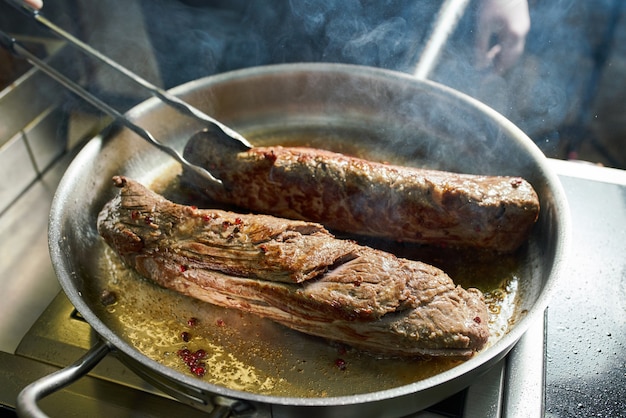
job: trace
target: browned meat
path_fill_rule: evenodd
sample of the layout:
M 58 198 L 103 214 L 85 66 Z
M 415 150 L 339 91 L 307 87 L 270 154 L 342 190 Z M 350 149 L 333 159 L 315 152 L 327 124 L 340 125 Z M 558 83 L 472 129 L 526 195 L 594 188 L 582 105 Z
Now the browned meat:
M 197 134 L 188 142 L 184 154 L 189 161 L 206 168 L 223 181 L 225 188 L 208 185 L 204 190 L 210 198 L 257 212 L 295 219 L 317 222 L 332 230 L 410 242 L 458 247 L 475 247 L 507 252 L 515 251 L 526 240 L 539 212 L 538 197 L 530 184 L 521 178 L 468 175 L 398 166 L 373 162 L 323 150 L 306 148 L 259 147 L 243 152 L 230 149 L 217 138 Z M 190 173 L 185 173 L 184 178 L 190 179 Z
M 246 215 L 220 210 L 204 210 L 173 203 L 129 179 L 118 177 L 113 179 L 122 192 L 105 206 L 98 218 L 98 231 L 127 264 L 143 276 L 162 286 L 216 305 L 235 308 L 271 319 L 299 331 L 341 342 L 376 353 L 404 356 L 444 356 L 467 357 L 484 346 L 488 338 L 488 314 L 482 295 L 477 289 L 465 290 L 457 285 L 442 271 L 424 263 L 398 258 L 391 254 L 336 238 L 318 224 L 263 215 Z

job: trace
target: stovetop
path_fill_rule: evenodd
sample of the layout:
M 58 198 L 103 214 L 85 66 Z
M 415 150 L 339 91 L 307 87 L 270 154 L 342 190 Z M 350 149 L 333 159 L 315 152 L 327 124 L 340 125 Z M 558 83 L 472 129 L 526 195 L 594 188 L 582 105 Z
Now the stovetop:
M 573 238 L 568 267 L 564 273 L 559 291 L 553 296 L 547 312 L 546 369 L 546 417 L 609 417 L 626 416 L 626 171 L 612 170 L 554 161 L 569 202 L 572 220 Z
M 551 160 L 564 186 L 572 211 L 573 239 L 570 266 L 564 274 L 561 290 L 555 294 L 545 315 L 546 324 L 540 321 L 533 325 L 507 357 L 471 386 L 450 399 L 414 415 L 421 418 L 449 416 L 481 417 L 520 416 L 613 416 L 626 414 L 626 339 L 624 331 L 626 320 L 626 200 L 626 172 L 581 164 Z M 0 218 L 0 293 L 14 297 L 6 298 L 0 309 L 0 416 L 14 416 L 15 398 L 25 385 L 76 360 L 93 344 L 97 336 L 75 311 L 57 284 L 48 256 L 46 226 L 50 202 L 57 184 L 71 155 L 38 179 Z M 206 416 L 205 412 L 180 404 L 134 375 L 112 356 L 108 356 L 88 377 L 41 401 L 42 409 L 53 416 L 64 416 L 72 411 L 91 416 L 169 416 L 173 415 Z

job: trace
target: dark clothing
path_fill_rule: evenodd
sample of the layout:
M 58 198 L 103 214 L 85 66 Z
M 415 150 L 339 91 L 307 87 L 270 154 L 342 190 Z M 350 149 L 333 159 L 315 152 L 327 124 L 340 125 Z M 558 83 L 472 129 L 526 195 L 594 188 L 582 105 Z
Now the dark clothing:
M 270 1 L 253 0 L 217 1 L 187 0 L 144 0 L 142 4 L 147 28 L 153 44 L 165 87 L 171 87 L 187 81 L 212 74 L 246 67 L 276 63 L 299 62 L 339 62 L 374 66 L 409 72 L 419 56 L 425 38 L 429 32 L 440 3 L 435 1 L 386 0 Z

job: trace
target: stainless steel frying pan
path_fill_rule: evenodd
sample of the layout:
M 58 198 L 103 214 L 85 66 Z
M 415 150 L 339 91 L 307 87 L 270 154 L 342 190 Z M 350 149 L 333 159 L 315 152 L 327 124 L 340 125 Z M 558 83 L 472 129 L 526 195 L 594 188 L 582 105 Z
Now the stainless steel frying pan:
M 110 352 L 148 381 L 184 402 L 211 411 L 217 416 L 226 410 L 263 410 L 274 416 L 397 417 L 418 411 L 464 388 L 507 354 L 532 322 L 543 313 L 563 267 L 569 232 L 569 219 L 566 201 L 558 179 L 548 166 L 542 153 L 517 127 L 487 106 L 458 92 L 435 83 L 416 79 L 408 75 L 374 68 L 329 64 L 291 64 L 248 69 L 197 80 L 174 89 L 173 93 L 240 132 L 253 143 L 281 142 L 286 138 L 323 138 L 332 147 L 364 150 L 366 155 L 431 168 L 470 173 L 523 176 L 535 187 L 540 199 L 541 213 L 527 247 L 519 254 L 520 271 L 518 296 L 515 303 L 518 314 L 511 318 L 509 329 L 491 346 L 471 359 L 449 370 L 415 382 L 342 396 L 276 396 L 212 384 L 165 365 L 146 355 L 110 326 L 94 294 L 102 272 L 97 259 L 102 253 L 103 244 L 96 230 L 96 215 L 115 192 L 111 186 L 111 176 L 121 174 L 149 184 L 171 168 L 172 162 L 167 156 L 139 139 L 127 129 L 112 130 L 91 140 L 77 156 L 63 177 L 54 199 L 50 216 L 49 237 L 51 258 L 61 286 L 73 304 L 102 340 L 77 363 L 26 388 L 18 400 L 19 414 L 37 416 L 36 400 L 80 377 Z M 202 127 L 192 120 L 183 120 L 175 111 L 153 98 L 132 109 L 126 116 L 180 150 L 190 135 Z

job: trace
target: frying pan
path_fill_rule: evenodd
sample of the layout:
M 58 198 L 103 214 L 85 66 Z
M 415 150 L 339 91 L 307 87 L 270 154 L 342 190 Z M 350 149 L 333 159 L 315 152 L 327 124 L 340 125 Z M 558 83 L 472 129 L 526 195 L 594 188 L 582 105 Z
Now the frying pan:
M 291 416 L 394 417 L 407 415 L 431 405 L 466 387 L 506 355 L 533 321 L 544 312 L 563 266 L 569 235 L 569 218 L 566 200 L 558 179 L 548 166 L 545 157 L 526 135 L 502 116 L 485 105 L 450 88 L 405 74 L 374 68 L 336 64 L 286 64 L 241 70 L 200 79 L 178 87 L 171 92 L 237 130 L 254 144 L 260 141 L 266 143 L 292 137 L 325 137 L 328 144 L 348 144 L 366 150 L 368 155 L 423 167 L 478 174 L 523 176 L 533 185 L 540 199 L 541 213 L 527 245 L 520 254 L 519 292 L 515 303 L 518 314 L 510 319 L 509 329 L 490 347 L 451 369 L 411 383 L 342 396 L 278 396 L 230 388 L 210 383 L 165 365 L 144 354 L 108 324 L 97 298 L 91 297 L 100 272 L 97 259 L 103 244 L 96 230 L 96 217 L 102 206 L 117 193 L 111 185 L 111 176 L 121 174 L 149 185 L 172 166 L 171 159 L 124 128 L 110 130 L 90 140 L 76 157 L 63 177 L 54 198 L 50 215 L 49 242 L 52 263 L 64 292 L 99 337 L 99 342 L 81 359 L 66 369 L 31 384 L 18 397 L 18 412 L 23 415 L 39 416 L 38 399 L 79 378 L 107 354 L 112 353 L 137 374 L 181 401 L 211 412 L 216 416 L 229 412 L 262 411 L 270 416 Z M 181 149 L 190 135 L 201 128 L 197 121 L 185 119 L 156 99 L 150 99 L 132 109 L 127 116 L 171 146 Z

